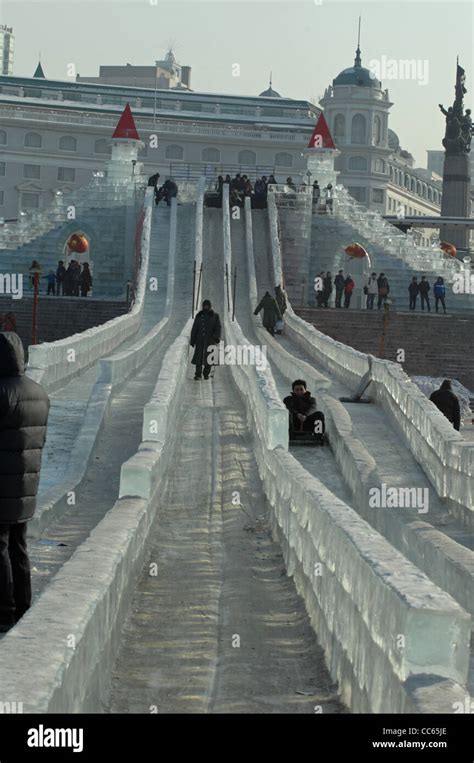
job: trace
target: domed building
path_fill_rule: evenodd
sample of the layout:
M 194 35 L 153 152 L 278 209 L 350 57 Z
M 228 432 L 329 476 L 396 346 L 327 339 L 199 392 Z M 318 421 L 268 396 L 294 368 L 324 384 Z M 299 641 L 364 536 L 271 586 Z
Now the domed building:
M 320 103 L 324 110 L 326 120 L 340 154 L 335 163 L 335 169 L 340 172 L 339 181 L 347 187 L 352 196 L 368 207 L 374 208 L 383 213 L 385 209 L 387 181 L 389 177 L 388 158 L 393 150 L 389 142 L 388 117 L 391 104 L 387 90 L 383 90 L 381 83 L 370 70 L 362 66 L 361 52 L 358 44 L 353 66 L 345 69 L 333 80 L 332 85 L 326 89 L 324 96 Z

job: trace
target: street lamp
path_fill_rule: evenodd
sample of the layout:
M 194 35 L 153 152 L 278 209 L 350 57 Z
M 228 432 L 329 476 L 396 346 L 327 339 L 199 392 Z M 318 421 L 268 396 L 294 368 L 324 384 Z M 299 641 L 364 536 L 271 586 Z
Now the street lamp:
M 157 97 L 157 93 L 158 71 L 158 63 L 159 62 L 155 61 L 155 81 L 154 98 L 154 102 L 153 123 L 154 127 L 156 123 L 156 113 Z

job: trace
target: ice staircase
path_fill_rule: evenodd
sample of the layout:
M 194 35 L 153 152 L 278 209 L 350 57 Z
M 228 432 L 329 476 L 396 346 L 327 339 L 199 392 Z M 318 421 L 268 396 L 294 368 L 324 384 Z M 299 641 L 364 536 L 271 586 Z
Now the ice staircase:
M 438 248 L 417 247 L 411 236 L 403 233 L 386 221 L 376 212 L 368 209 L 354 200 L 343 186 L 338 186 L 334 206 L 334 216 L 313 216 L 312 235 L 312 268 L 316 276 L 322 269 L 336 272 L 340 268 L 362 276 L 361 262 L 349 261 L 344 252 L 345 245 L 356 242 L 361 243 L 367 250 L 371 258 L 372 270 L 385 273 L 390 283 L 391 297 L 395 298 L 395 304 L 404 307 L 408 301 L 408 286 L 413 276 L 425 275 L 432 286 L 438 276 L 443 277 L 446 288 L 446 299 L 450 311 L 472 311 L 474 307 L 474 294 L 455 294 L 452 289 L 455 275 L 470 273 L 470 265 L 448 257 Z
M 61 192 L 57 193 L 52 204 L 30 213 L 21 212 L 17 222 L 3 224 L 0 228 L 0 250 L 15 250 L 71 220 L 76 218 L 88 210 L 100 208 L 110 208 L 123 206 L 130 203 L 132 197 L 140 206 L 143 202 L 143 188 L 137 186 L 136 190 L 130 188 L 129 184 L 110 184 L 106 178 L 95 178 L 93 182 L 65 195 Z

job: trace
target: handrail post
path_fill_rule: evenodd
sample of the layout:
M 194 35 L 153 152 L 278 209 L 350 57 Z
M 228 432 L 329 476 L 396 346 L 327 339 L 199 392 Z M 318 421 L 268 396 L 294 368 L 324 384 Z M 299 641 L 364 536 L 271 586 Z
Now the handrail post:
M 235 266 L 234 273 L 234 279 L 233 296 L 233 300 L 232 321 L 234 321 L 235 315 L 235 306 L 236 286 L 237 270 L 237 266 Z

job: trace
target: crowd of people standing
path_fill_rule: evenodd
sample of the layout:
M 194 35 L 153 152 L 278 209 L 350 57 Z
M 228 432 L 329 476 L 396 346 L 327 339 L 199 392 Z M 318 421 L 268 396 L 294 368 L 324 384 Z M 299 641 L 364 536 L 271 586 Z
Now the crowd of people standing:
M 409 310 L 416 311 L 417 299 L 420 295 L 421 309 L 423 312 L 426 306 L 427 311 L 431 313 L 431 308 L 429 294 L 431 290 L 430 284 L 425 276 L 421 276 L 421 280 L 418 282 L 418 277 L 414 276 L 408 287 L 409 297 Z M 445 315 L 446 311 L 445 297 L 446 289 L 443 278 L 439 275 L 433 286 L 433 291 L 435 302 L 435 311 L 439 313 L 439 304 L 440 302 Z
M 265 208 L 267 203 L 268 186 L 278 184 L 273 174 L 268 177 L 264 175 L 256 178 L 254 183 L 244 174 L 237 173 L 233 179 L 228 173 L 226 176 L 219 175 L 216 183 L 215 190 L 219 193 L 221 204 L 224 184 L 229 184 L 229 197 L 230 205 L 242 207 L 244 206 L 245 197 L 251 197 L 253 208 Z
M 38 274 L 38 280 L 45 279 L 47 286 L 47 295 L 58 296 L 76 296 L 87 297 L 92 288 L 93 281 L 89 263 L 85 262 L 81 265 L 77 260 L 71 259 L 66 269 L 63 260 L 59 260 L 56 270 L 50 269 L 47 274 L 42 275 L 42 268 L 40 264 L 37 260 L 33 260 L 32 264 L 29 269 L 30 283 L 30 288 L 34 289 L 34 282 L 35 274 Z

